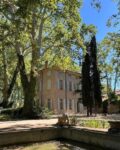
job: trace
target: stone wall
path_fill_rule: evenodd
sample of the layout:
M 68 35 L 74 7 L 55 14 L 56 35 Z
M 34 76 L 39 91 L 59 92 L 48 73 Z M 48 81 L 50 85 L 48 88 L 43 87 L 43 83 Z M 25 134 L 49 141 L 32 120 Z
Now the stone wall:
M 109 134 L 105 132 L 86 130 L 88 129 L 72 128 L 63 128 L 49 127 L 45 127 L 47 128 L 31 129 L 30 129 L 22 131 L 6 132 L 2 133 L 1 131 L 0 136 L 0 146 L 13 145 L 26 143 L 33 142 L 40 142 L 50 140 L 60 139 L 59 138 L 81 142 L 94 145 L 103 147 L 110 150 L 110 149 L 119 150 L 120 150 L 120 136 L 119 134 L 113 135 L 115 134 Z
M 120 135 L 116 135 L 110 134 L 103 132 L 93 131 L 82 129 L 71 128 L 69 129 L 63 129 L 61 135 L 62 133 L 62 138 L 67 139 L 73 140 L 79 142 L 81 142 L 94 145 L 110 149 L 119 150 L 120 150 Z
M 39 102 L 40 108 L 41 106 L 46 107 L 48 107 L 48 99 L 50 100 L 50 104 L 51 108 L 50 108 L 53 112 L 55 114 L 59 114 L 68 113 L 72 114 L 77 113 L 77 103 L 79 98 L 81 98 L 80 92 L 75 92 L 75 91 L 80 83 L 81 79 L 80 78 L 80 74 L 76 72 L 66 71 L 61 70 L 58 68 L 46 68 L 42 70 L 41 70 L 39 74 L 38 85 L 39 83 L 39 93 L 38 91 Z M 60 99 L 61 99 L 63 100 L 62 105 L 63 103 L 63 107 L 61 110 L 60 105 Z M 60 87 L 60 82 L 59 84 L 60 79 L 62 82 L 62 90 Z M 70 109 L 69 106 L 70 102 L 72 100 L 72 106 Z M 69 88 L 69 84 L 71 81 L 71 91 Z M 48 87 L 49 84 L 49 89 Z M 84 109 L 83 107 L 82 109 Z
M 30 129 L 22 131 L 7 132 L 1 133 L 0 134 L 0 146 L 7 145 L 12 145 L 27 143 L 34 142 L 38 142 L 57 139 L 61 136 L 59 136 L 60 134 L 60 130 L 56 128 L 48 127 L 50 128 L 31 129 L 30 131 Z

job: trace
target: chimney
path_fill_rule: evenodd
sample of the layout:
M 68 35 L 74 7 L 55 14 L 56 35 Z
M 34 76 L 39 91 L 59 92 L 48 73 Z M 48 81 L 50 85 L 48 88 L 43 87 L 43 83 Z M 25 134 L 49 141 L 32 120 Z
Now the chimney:
M 48 67 L 48 61 L 45 61 L 45 69 L 49 68 Z

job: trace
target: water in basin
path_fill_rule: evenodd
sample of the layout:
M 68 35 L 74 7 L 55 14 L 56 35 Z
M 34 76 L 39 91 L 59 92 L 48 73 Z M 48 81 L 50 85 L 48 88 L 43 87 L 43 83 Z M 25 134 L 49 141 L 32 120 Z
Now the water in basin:
M 5 147 L 1 149 L 0 150 L 103 150 L 103 148 L 98 147 L 85 144 L 73 142 L 71 141 L 65 141 L 62 140 L 58 141 L 53 141 L 38 143 L 30 144 L 19 146 L 15 146 Z

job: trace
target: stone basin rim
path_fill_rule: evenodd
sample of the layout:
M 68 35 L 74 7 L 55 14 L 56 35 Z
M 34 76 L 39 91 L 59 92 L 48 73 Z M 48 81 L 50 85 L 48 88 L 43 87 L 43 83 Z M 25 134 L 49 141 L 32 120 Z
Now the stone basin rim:
M 39 142 L 43 141 L 52 140 L 60 138 L 81 142 L 88 144 L 88 143 L 92 145 L 97 145 L 101 147 L 105 147 L 109 149 L 119 150 L 118 147 L 120 148 L 120 135 L 114 135 L 108 134 L 105 132 L 92 131 L 88 129 L 79 128 L 73 127 L 67 128 L 69 127 L 47 127 L 45 128 L 41 128 L 27 129 L 23 131 L 17 130 L 19 131 L 12 132 L 14 131 L 4 133 L 0 133 L 0 146 L 21 144 L 26 143 L 35 142 Z M 109 145 L 108 143 L 109 140 Z
M 7 134 L 14 133 L 19 133 L 30 132 L 34 131 L 49 130 L 53 129 L 57 130 L 61 130 L 61 131 L 65 129 L 72 130 L 76 131 L 74 130 L 81 131 L 91 133 L 101 134 L 104 135 L 108 134 L 108 131 L 104 131 L 91 129 L 87 128 L 79 128 L 81 127 L 77 128 L 76 126 L 71 127 L 63 126 L 65 127 L 54 126 L 50 126 L 48 127 L 42 127 L 38 128 L 40 127 L 36 128 L 30 128 L 19 130 L 14 130 L 0 131 L 0 135 L 5 134 L 9 133 Z M 112 135 L 115 136 L 120 136 L 116 134 L 117 135 Z
M 108 120 L 109 123 L 120 123 L 120 120 Z

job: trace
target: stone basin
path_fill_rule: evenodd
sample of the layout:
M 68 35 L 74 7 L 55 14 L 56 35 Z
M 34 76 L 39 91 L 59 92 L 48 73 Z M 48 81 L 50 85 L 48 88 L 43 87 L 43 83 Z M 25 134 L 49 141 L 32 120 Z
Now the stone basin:
M 108 121 L 110 125 L 110 128 L 115 128 L 120 129 L 120 120 L 116 120 L 118 121 Z
M 115 134 L 120 134 L 120 120 L 115 120 L 113 121 L 108 121 L 110 125 L 110 128 L 108 129 L 108 133 Z
M 96 149 L 93 150 L 98 150 L 97 146 L 98 147 L 101 147 L 103 150 L 104 148 L 107 150 L 107 149 L 111 150 L 112 149 L 116 150 L 120 150 L 120 135 L 118 134 L 108 134 L 107 132 L 91 130 L 77 127 L 60 127 L 52 126 L 50 127 L 45 127 L 35 128 L 23 129 L 11 131 L 9 130 L 8 132 L 7 130 L 3 132 L 1 131 L 0 133 L 0 150 L 3 150 L 1 147 L 3 148 L 3 146 L 16 145 L 17 147 L 17 145 L 30 143 L 43 142 L 62 139 L 63 140 L 71 140 L 77 142 L 85 143 L 87 145 L 89 144 L 94 146 Z M 31 149 L 26 149 L 29 150 Z M 42 150 L 41 148 L 40 150 Z M 50 150 L 49 148 L 48 150 Z

